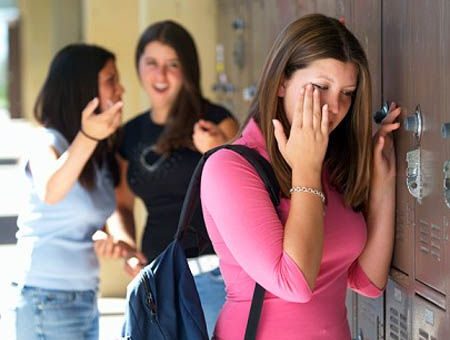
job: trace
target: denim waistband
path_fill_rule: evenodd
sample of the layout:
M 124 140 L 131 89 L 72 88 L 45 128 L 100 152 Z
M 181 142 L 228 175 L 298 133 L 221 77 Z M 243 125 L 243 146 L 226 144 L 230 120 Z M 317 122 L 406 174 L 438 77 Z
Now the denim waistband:
M 220 276 L 220 271 L 218 270 L 219 264 L 219 260 L 217 255 L 203 255 L 201 256 L 187 259 L 189 267 L 191 271 L 194 276 L 198 274 L 203 273 L 210 272 L 217 269 L 217 270 Z

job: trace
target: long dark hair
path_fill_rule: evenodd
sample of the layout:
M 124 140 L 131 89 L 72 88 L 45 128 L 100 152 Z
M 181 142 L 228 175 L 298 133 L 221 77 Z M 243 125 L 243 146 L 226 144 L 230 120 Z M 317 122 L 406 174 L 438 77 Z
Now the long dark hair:
M 48 128 L 52 128 L 60 132 L 70 144 L 81 129 L 81 114 L 88 102 L 99 95 L 98 75 L 108 61 L 115 60 L 114 54 L 107 50 L 98 46 L 82 44 L 71 44 L 60 50 L 52 60 L 47 77 L 37 98 L 34 108 L 34 115 L 38 122 Z M 94 153 L 84 167 L 79 178 L 80 183 L 86 188 L 91 189 L 95 184 L 95 166 L 102 166 L 106 163 L 113 176 L 114 184 L 118 184 L 118 166 L 115 158 L 116 144 L 114 135 L 98 143 Z
M 136 48 L 135 57 L 135 62 L 138 74 L 139 76 L 139 61 L 144 52 L 147 45 L 153 41 L 157 41 L 174 49 L 180 62 L 183 76 L 183 84 L 169 112 L 168 118 L 164 130 L 160 136 L 155 146 L 156 150 L 160 153 L 168 153 L 181 147 L 188 147 L 193 148 L 192 135 L 193 127 L 195 123 L 201 116 L 206 102 L 203 97 L 200 86 L 200 69 L 199 60 L 196 47 L 193 38 L 182 26 L 175 22 L 169 20 L 155 23 L 151 25 L 141 34 Z
M 330 135 L 329 144 L 325 160 L 325 166 L 328 171 L 331 184 L 343 193 L 346 204 L 357 210 L 363 209 L 368 199 L 371 162 L 371 124 L 370 119 L 371 97 L 371 82 L 366 55 L 356 37 L 338 20 L 319 14 L 312 14 L 301 18 L 288 25 L 277 38 L 266 60 L 256 94 L 251 106 L 248 120 L 253 117 L 261 128 L 275 172 L 281 186 L 283 194 L 287 197 L 291 181 L 291 169 L 280 153 L 275 139 L 272 119 L 278 119 L 282 124 L 287 135 L 289 134 L 290 126 L 284 110 L 282 98 L 278 98 L 278 90 L 284 79 L 290 79 L 296 70 L 305 68 L 317 59 L 332 58 L 340 61 L 353 63 L 358 71 L 357 87 L 348 113 L 344 119 Z

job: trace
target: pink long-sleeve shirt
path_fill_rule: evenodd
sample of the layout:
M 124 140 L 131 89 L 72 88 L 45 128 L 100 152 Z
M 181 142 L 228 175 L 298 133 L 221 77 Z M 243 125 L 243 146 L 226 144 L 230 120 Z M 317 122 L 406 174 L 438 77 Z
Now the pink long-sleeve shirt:
M 325 181 L 324 186 L 328 201 L 324 218 L 324 250 L 315 289 L 311 291 L 301 270 L 283 249 L 284 225 L 287 219 L 290 205 L 290 199 L 282 199 L 277 212 L 272 203 L 263 183 L 254 169 L 244 158 L 232 151 L 224 149 L 213 154 L 207 162 L 203 171 L 201 187 L 201 200 L 206 225 L 215 249 L 220 259 L 220 266 L 226 286 L 227 298 L 216 325 L 215 336 L 217 340 L 232 340 L 243 339 L 247 322 L 255 281 L 262 285 L 266 290 L 257 336 L 257 340 L 292 339 L 349 339 L 350 335 L 345 306 L 346 287 L 350 287 L 365 296 L 376 297 L 383 293 L 369 279 L 358 263 L 358 258 L 366 242 L 366 225 L 362 214 L 345 207 L 342 196 Z M 268 160 L 268 155 L 262 134 L 256 123 L 252 119 L 245 129 L 242 137 L 235 142 L 254 148 Z

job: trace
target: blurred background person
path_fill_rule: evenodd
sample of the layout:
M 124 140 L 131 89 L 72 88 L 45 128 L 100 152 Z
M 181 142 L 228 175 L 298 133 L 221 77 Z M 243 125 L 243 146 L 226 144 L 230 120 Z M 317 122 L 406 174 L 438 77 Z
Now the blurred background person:
M 23 167 L 23 175 L 27 185 L 27 201 L 18 217 L 17 250 L 17 277 L 13 278 L 10 306 L 2 321 L 1 332 L 7 332 L 1 339 L 98 339 L 98 311 L 97 306 L 98 264 L 92 240 L 93 233 L 104 226 L 106 220 L 115 209 L 114 188 L 119 179 L 118 167 L 115 157 L 115 131 L 121 124 L 123 88 L 120 83 L 114 54 L 99 46 L 76 44 L 66 46 L 56 54 L 52 62 L 46 79 L 35 104 L 34 116 L 41 125 L 32 139 L 34 145 L 29 145 L 29 156 Z
M 146 207 L 148 215 L 142 241 L 142 251 L 145 256 L 128 260 L 127 271 L 134 276 L 144 265 L 152 261 L 174 238 L 185 194 L 192 174 L 202 154 L 212 148 L 221 145 L 234 137 L 238 129 L 238 123 L 231 113 L 224 108 L 212 103 L 203 97 L 200 85 L 200 66 L 197 52 L 193 38 L 183 27 L 172 21 L 162 21 L 151 25 L 140 35 L 135 54 L 135 63 L 140 82 L 150 100 L 151 108 L 135 117 L 124 126 L 119 159 L 121 178 L 116 194 L 118 207 L 117 214 L 112 217 L 108 226 L 112 239 L 125 241 L 130 244 L 135 241 L 135 228 L 133 210 L 136 196 L 142 199 Z M 218 261 L 216 255 L 206 255 L 189 261 L 192 269 L 205 313 L 209 331 L 212 332 L 217 315 L 224 301 L 225 294 L 223 282 L 218 267 Z M 191 221 L 196 228 L 205 228 L 200 208 Z M 111 256 L 105 250 L 102 255 Z M 210 247 L 209 254 L 214 251 Z

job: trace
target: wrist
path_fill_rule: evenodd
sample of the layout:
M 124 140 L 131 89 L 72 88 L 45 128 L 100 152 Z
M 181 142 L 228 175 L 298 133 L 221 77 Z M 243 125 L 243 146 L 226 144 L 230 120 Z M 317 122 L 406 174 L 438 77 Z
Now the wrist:
M 90 139 L 83 134 L 79 131 L 76 136 L 74 140 L 73 144 L 80 148 L 86 154 L 95 150 L 98 144 L 98 142 L 91 139 Z
M 86 138 L 92 141 L 97 142 L 97 143 L 101 141 L 103 139 L 98 138 L 94 136 L 89 133 L 86 132 L 83 128 L 84 127 L 80 127 L 80 131 L 81 135 L 82 135 Z
M 313 170 L 309 169 L 305 170 L 304 169 L 292 168 L 292 186 L 302 186 L 311 187 L 316 189 L 321 190 L 322 186 L 321 177 L 321 170 Z
M 370 183 L 370 190 L 373 195 L 374 192 L 377 196 L 380 195 L 391 195 L 396 192 L 396 177 L 394 176 L 391 177 L 387 176 L 384 177 L 380 176 L 373 176 Z

